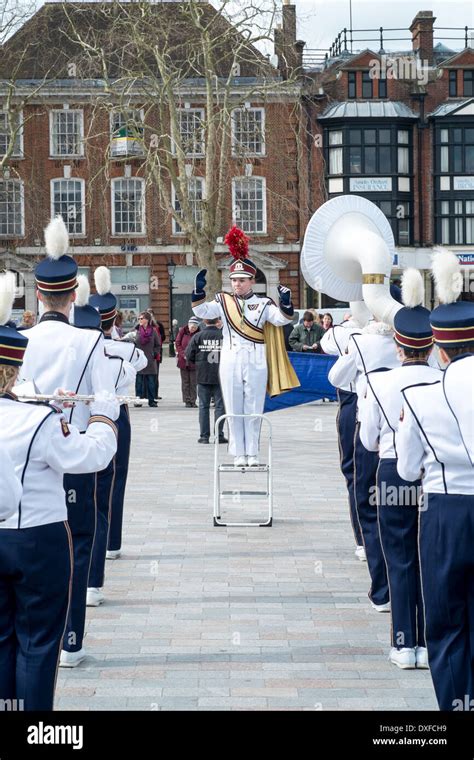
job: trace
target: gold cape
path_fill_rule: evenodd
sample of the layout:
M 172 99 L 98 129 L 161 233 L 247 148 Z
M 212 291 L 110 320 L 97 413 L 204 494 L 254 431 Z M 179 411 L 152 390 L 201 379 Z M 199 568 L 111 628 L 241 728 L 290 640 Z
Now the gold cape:
M 270 397 L 276 396 L 300 386 L 300 383 L 288 356 L 285 345 L 283 329 L 268 322 L 266 322 L 263 329 L 266 348 L 266 354 L 268 369 L 267 392 Z

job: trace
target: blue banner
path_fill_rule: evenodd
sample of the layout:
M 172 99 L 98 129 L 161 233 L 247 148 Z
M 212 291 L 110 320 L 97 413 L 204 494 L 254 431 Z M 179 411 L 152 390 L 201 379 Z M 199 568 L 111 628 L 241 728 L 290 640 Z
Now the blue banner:
M 266 397 L 264 412 L 269 412 L 314 401 L 323 398 L 327 398 L 331 400 L 336 400 L 336 389 L 328 380 L 329 371 L 337 359 L 336 355 L 314 354 L 299 352 L 289 352 L 289 358 L 301 383 L 301 387 L 272 398 Z

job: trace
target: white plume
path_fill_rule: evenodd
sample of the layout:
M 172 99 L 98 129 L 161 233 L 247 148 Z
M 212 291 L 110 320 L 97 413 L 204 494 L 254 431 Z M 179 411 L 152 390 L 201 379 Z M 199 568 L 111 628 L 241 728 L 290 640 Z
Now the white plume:
M 442 247 L 435 247 L 433 252 L 432 265 L 432 273 L 435 283 L 436 292 L 441 304 L 448 304 L 457 301 L 462 289 L 463 284 L 460 264 L 456 255 L 451 251 Z
M 67 253 L 69 246 L 69 235 L 64 222 L 61 216 L 57 214 L 49 223 L 45 229 L 44 233 L 45 239 L 45 244 L 47 255 L 52 259 L 56 260 Z
M 16 283 L 15 276 L 12 272 L 8 271 L 0 275 L 0 325 L 4 325 L 9 321 L 15 297 L 15 287 Z
M 424 285 L 423 278 L 420 271 L 415 268 L 408 268 L 403 272 L 402 279 L 402 283 L 401 287 L 402 291 L 402 299 L 404 306 L 411 308 L 424 304 Z
M 98 294 L 103 295 L 111 292 L 111 279 L 110 270 L 104 266 L 100 266 L 95 270 L 94 275 L 95 286 Z
M 368 323 L 362 330 L 362 334 L 376 335 L 380 335 L 384 336 L 393 334 L 393 329 L 390 325 L 386 323 L 373 320 Z
M 77 284 L 75 306 L 80 307 L 87 305 L 89 300 L 90 294 L 90 286 L 88 278 L 84 275 L 79 275 L 77 278 Z

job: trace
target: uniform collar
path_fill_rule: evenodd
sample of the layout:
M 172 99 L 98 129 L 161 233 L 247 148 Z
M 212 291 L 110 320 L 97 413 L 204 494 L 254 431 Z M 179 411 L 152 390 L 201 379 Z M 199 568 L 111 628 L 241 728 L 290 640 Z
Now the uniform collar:
M 18 397 L 14 394 L 11 392 L 0 393 L 0 398 L 5 398 L 11 400 L 17 401 L 18 399 Z
M 409 360 L 405 360 L 402 364 L 401 366 L 403 367 L 410 366 L 428 366 L 428 361 L 424 360 L 417 360 L 413 361 Z
M 242 296 L 237 296 L 236 294 L 236 297 L 242 300 L 247 300 L 251 298 L 255 295 L 252 289 L 247 294 Z
M 451 364 L 462 359 L 470 357 L 474 355 L 473 353 L 466 352 L 466 353 L 461 354 L 451 359 Z
M 53 311 L 48 311 L 43 314 L 39 322 L 51 321 L 55 321 L 62 322 L 66 324 L 70 324 L 68 318 L 63 314 L 59 312 Z
M 106 340 L 113 340 L 111 335 L 106 335 L 104 334 L 105 341 Z

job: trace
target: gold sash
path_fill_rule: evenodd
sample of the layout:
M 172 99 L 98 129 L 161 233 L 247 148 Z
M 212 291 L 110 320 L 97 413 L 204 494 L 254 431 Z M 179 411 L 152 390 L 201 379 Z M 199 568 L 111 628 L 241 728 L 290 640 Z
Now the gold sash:
M 221 302 L 227 319 L 231 326 L 238 334 L 255 343 L 261 344 L 265 343 L 263 329 L 251 324 L 245 317 L 236 299 L 233 295 L 226 293 L 221 293 Z
M 300 382 L 290 361 L 285 346 L 283 329 L 268 322 L 264 323 L 264 334 L 266 349 L 266 356 L 268 369 L 267 392 L 270 397 L 276 396 L 300 386 Z

